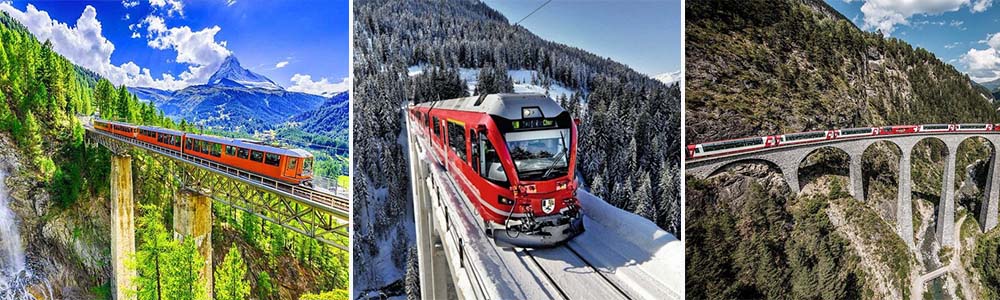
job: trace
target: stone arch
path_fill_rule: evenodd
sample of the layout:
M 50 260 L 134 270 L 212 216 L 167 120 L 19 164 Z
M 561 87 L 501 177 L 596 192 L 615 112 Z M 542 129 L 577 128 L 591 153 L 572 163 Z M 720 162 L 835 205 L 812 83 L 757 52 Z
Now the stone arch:
M 990 183 L 993 160 L 997 153 L 996 145 L 987 137 L 980 135 L 973 135 L 962 138 L 957 147 L 956 156 L 956 167 L 954 187 L 956 204 L 967 209 L 975 217 L 980 216 L 984 205 L 988 199 L 991 187 Z
M 896 209 L 899 194 L 900 164 L 904 147 L 891 140 L 881 140 L 872 142 L 864 147 L 860 154 L 860 164 L 864 166 L 861 171 L 858 190 L 862 194 L 859 198 L 871 207 L 885 220 L 890 223 L 895 222 L 897 213 Z
M 849 178 L 850 172 L 851 154 L 843 148 L 832 145 L 823 145 L 809 151 L 799 159 L 796 168 L 796 175 L 800 188 L 805 186 L 809 183 L 824 175 L 837 175 L 844 176 Z M 841 186 L 842 191 L 849 192 L 850 179 Z
M 947 140 L 936 136 L 925 136 L 916 140 L 911 151 L 911 172 L 912 192 L 916 195 L 931 201 L 936 204 L 940 204 L 940 198 L 944 196 L 945 192 L 942 185 L 947 178 L 945 171 L 948 166 L 948 160 L 949 156 L 953 155 L 950 145 Z
M 768 168 L 781 173 L 782 170 L 778 163 L 767 159 L 757 158 L 745 158 L 723 163 L 716 166 L 706 173 L 705 179 L 727 171 L 739 165 L 750 164 L 763 164 L 768 166 Z

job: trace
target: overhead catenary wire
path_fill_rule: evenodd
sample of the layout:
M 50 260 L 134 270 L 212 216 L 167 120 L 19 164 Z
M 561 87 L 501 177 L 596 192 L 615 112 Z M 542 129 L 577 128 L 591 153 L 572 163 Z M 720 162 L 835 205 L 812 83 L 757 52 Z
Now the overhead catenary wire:
M 532 15 L 551 2 L 553 1 L 551 0 L 549 0 L 547 1 L 538 7 L 530 13 L 518 21 L 514 23 L 515 26 L 519 25 L 519 24 Z

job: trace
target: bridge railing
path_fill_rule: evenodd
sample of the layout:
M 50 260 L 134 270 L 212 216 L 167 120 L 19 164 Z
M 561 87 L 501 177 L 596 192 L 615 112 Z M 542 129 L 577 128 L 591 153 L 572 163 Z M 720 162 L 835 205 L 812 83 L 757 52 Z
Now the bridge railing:
M 341 216 L 345 218 L 349 218 L 350 201 L 346 192 L 339 188 L 335 189 L 344 192 L 335 194 L 314 188 L 286 183 L 212 161 L 146 142 L 136 139 L 123 137 L 96 130 L 91 127 L 86 127 L 88 132 L 99 135 L 141 148 L 191 164 L 199 166 L 225 176 L 277 193 L 294 198 L 306 204 Z

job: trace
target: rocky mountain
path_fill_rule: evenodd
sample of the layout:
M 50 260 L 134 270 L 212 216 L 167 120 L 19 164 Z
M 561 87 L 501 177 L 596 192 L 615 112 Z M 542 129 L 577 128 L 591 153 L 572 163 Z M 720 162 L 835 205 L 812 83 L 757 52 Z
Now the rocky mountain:
M 851 126 L 875 126 L 905 123 L 958 122 L 985 122 L 998 120 L 991 106 L 992 95 L 981 90 L 966 76 L 924 49 L 914 47 L 897 38 L 885 38 L 877 33 L 862 31 L 822 1 L 751 1 L 718 0 L 688 4 L 686 58 L 687 108 L 686 120 L 687 142 L 692 143 L 741 137 Z
M 291 121 L 300 124 L 299 128 L 307 132 L 332 136 L 341 136 L 346 139 L 349 118 L 349 94 L 346 92 L 342 92 L 329 98 L 317 109 L 305 112 L 292 117 Z
M 210 78 L 207 84 L 190 86 L 177 91 L 167 91 L 145 87 L 130 87 L 129 91 L 137 95 L 140 100 L 151 102 L 168 116 L 175 120 L 184 120 L 213 129 L 242 131 L 250 133 L 274 128 L 279 124 L 286 122 L 293 116 L 317 109 L 326 100 L 323 96 L 287 91 L 266 77 L 243 68 L 234 56 L 230 56 Z
M 236 57 L 231 55 L 224 60 L 220 67 L 208 80 L 208 85 L 225 86 L 229 86 L 281 90 L 281 87 L 266 77 L 262 75 L 253 72 L 242 67 Z
M 992 91 L 997 90 L 1000 86 L 1000 79 L 996 79 L 994 80 L 980 83 L 978 84 L 982 86 L 988 90 Z
M 678 70 L 679 71 L 668 72 L 660 74 L 653 76 L 653 78 L 666 84 L 671 84 L 676 83 L 683 79 L 682 76 L 682 71 Z

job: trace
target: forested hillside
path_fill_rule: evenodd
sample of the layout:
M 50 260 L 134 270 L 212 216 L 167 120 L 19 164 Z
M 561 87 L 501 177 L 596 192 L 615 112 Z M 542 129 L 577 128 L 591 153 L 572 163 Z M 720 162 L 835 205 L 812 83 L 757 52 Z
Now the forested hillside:
M 365 265 L 381 255 L 379 245 L 388 240 L 411 239 L 413 233 L 398 234 L 402 224 L 412 224 L 407 167 L 402 109 L 409 101 L 420 102 L 467 96 L 465 83 L 460 76 L 459 68 L 479 70 L 475 94 L 512 91 L 508 70 L 525 70 L 537 72 L 532 81 L 540 86 L 559 85 L 577 91 L 563 99 L 556 99 L 581 120 L 578 168 L 591 192 L 616 206 L 638 213 L 678 236 L 680 228 L 679 177 L 677 173 L 680 153 L 679 116 L 679 88 L 675 85 L 668 86 L 607 58 L 602 58 L 579 49 L 541 39 L 522 27 L 513 25 L 502 15 L 481 2 L 469 0 L 431 1 L 396 0 L 392 1 L 359 1 L 355 3 L 355 71 L 354 148 L 367 150 L 354 154 L 355 220 L 374 220 L 373 224 L 355 223 L 355 265 Z M 398 276 L 377 274 L 378 270 L 356 269 L 356 279 L 376 287 L 398 280 Z M 411 77 L 408 68 L 420 66 L 425 72 Z M 404 254 L 395 263 L 395 269 L 401 272 Z M 407 245 L 408 241 L 396 241 L 393 245 Z
M 910 298 L 912 280 L 950 260 L 951 245 L 941 245 L 934 235 L 946 150 L 942 142 L 928 138 L 915 146 L 912 153 L 913 220 L 896 220 L 900 150 L 890 143 L 876 144 L 863 153 L 864 203 L 857 202 L 847 191 L 847 153 L 829 149 L 813 153 L 800 164 L 801 194 L 790 194 L 779 170 L 767 164 L 752 162 L 733 164 L 705 180 L 687 176 L 687 295 L 697 298 L 843 299 L 883 299 Z M 899 39 L 860 30 L 836 10 L 820 0 L 743 1 L 713 0 L 686 3 L 686 134 L 688 143 L 824 129 L 903 124 L 991 122 L 999 121 L 990 92 L 922 48 L 915 48 Z M 990 144 L 971 138 L 958 149 L 956 206 L 959 215 L 976 212 L 984 185 L 973 177 L 984 175 Z M 895 232 L 897 222 L 913 222 L 916 249 L 910 249 Z M 948 285 L 963 291 L 974 276 L 957 271 L 947 275 Z M 955 228 L 975 223 L 974 218 L 967 218 Z
M 981 122 L 998 121 L 991 103 L 992 96 L 982 91 L 969 78 L 924 49 L 916 48 L 897 38 L 884 38 L 878 33 L 861 31 L 821 1 L 754 1 L 717 0 L 688 3 L 686 56 L 687 101 L 686 128 L 688 144 L 742 137 L 856 126 L 878 126 L 891 124 Z
M 24 292 L 37 296 L 48 295 L 49 299 L 110 299 L 111 265 L 111 248 L 109 187 L 110 151 L 84 142 L 84 129 L 78 117 L 99 111 L 102 118 L 181 129 L 150 104 L 141 102 L 123 86 L 117 87 L 94 73 L 80 68 L 53 51 L 50 41 L 40 42 L 24 27 L 4 13 L 0 13 L 0 157 L 0 169 L 9 174 L 6 186 L 10 189 L 11 207 L 16 216 L 24 246 L 28 270 L 12 280 L 26 282 Z M 249 215 L 224 210 L 215 204 L 214 247 L 216 270 L 216 295 L 229 294 L 238 297 L 221 299 L 246 299 L 253 293 L 255 299 L 295 299 L 304 294 L 347 289 L 347 254 Z M 199 257 L 190 238 L 184 243 L 173 240 L 171 203 L 180 183 L 173 177 L 175 164 L 141 151 L 132 151 L 136 207 L 142 207 L 136 213 L 136 256 L 130 264 L 138 270 L 136 294 L 142 299 L 197 299 L 206 293 L 200 287 L 205 278 L 197 278 Z M 219 284 L 219 278 L 241 284 L 229 285 Z M 10 275 L 0 270 L 0 278 Z

